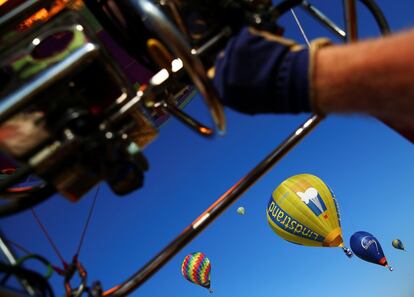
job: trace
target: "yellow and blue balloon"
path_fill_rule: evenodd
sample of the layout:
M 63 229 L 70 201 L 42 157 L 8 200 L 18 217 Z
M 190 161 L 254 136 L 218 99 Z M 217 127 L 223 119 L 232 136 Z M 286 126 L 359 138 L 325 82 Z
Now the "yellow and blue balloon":
M 329 247 L 341 247 L 348 257 L 352 256 L 351 250 L 345 247 L 343 240 L 338 207 L 334 194 L 326 184 L 318 177 L 310 174 L 300 174 L 291 177 L 282 182 L 273 192 L 268 204 L 267 211 L 267 219 L 270 226 L 275 233 L 290 242 L 306 246 Z
M 405 250 L 404 246 L 401 240 L 399 239 L 394 239 L 392 242 L 392 246 L 397 249 L 404 250 Z

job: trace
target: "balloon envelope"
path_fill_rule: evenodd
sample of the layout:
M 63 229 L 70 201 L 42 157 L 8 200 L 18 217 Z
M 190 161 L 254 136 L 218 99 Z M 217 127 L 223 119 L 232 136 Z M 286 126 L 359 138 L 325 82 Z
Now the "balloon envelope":
M 387 267 L 391 270 L 393 269 L 388 265 L 387 260 L 384 254 L 381 246 L 378 240 L 371 234 L 367 232 L 363 231 L 358 231 L 351 236 L 350 243 L 351 248 L 354 253 L 360 258 L 365 261 L 380 265 Z
M 397 239 L 394 239 L 392 242 L 393 247 L 397 249 L 404 250 L 405 250 L 404 247 L 403 242 L 402 244 L 401 240 Z
M 243 207 L 238 207 L 237 209 L 237 213 L 240 215 L 244 215 L 245 213 L 245 208 Z
M 300 174 L 291 177 L 282 182 L 273 192 L 268 204 L 267 211 L 267 219 L 270 226 L 274 232 L 286 240 L 295 243 L 308 246 L 342 247 L 349 257 L 352 253 L 344 247 L 342 232 L 340 224 L 340 218 L 337 204 L 333 193 L 327 185 L 319 178 L 310 174 Z
M 204 253 L 200 252 L 196 252 L 188 255 L 183 260 L 181 268 L 181 272 L 184 278 L 193 283 L 199 285 L 208 289 L 210 289 L 210 277 L 211 265 L 209 260 Z

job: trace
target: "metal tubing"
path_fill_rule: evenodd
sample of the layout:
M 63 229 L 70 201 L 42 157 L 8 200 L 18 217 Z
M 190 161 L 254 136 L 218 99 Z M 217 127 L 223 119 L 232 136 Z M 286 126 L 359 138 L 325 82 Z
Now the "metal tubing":
M 235 184 L 218 199 L 192 223 L 182 231 L 180 235 L 169 244 L 142 268 L 122 284 L 104 292 L 102 296 L 111 297 L 115 297 L 126 296 L 145 282 L 162 267 L 185 246 L 193 239 L 222 213 L 233 203 L 262 176 L 274 166 L 284 156 L 311 131 L 321 122 L 323 116 L 313 115 L 299 127 L 283 142 L 246 175 Z
M 29 17 L 38 10 L 42 8 L 42 7 L 46 7 L 50 5 L 52 2 L 52 0 L 48 0 L 46 1 L 25 1 L 19 5 L 14 9 L 8 13 L 0 17 L 0 27 L 11 26 L 9 25 L 17 23 L 19 22 L 23 19 L 27 17 Z
M 166 6 L 170 9 L 171 15 L 176 24 L 178 28 L 188 39 L 189 40 L 191 40 L 191 35 L 188 28 L 185 23 L 175 1 L 160 1 L 160 5 Z
M 355 42 L 358 38 L 358 28 L 356 6 L 356 0 L 343 0 L 344 12 L 345 22 L 346 26 L 347 40 L 349 42 Z
M 96 44 L 91 43 L 87 43 L 74 51 L 65 59 L 49 68 L 36 76 L 27 82 L 20 88 L 2 99 L 0 106 L 0 123 L 4 122 L 11 116 L 21 110 L 21 108 L 27 105 L 34 96 L 68 74 L 76 70 L 80 66 L 88 62 L 91 58 L 96 56 L 99 48 Z
M 335 24 L 335 23 L 319 10 L 307 1 L 302 1 L 302 3 L 301 7 L 308 13 L 323 25 L 324 25 L 329 29 L 342 40 L 346 42 L 346 35 L 345 31 Z
M 222 31 L 212 38 L 205 43 L 200 47 L 197 49 L 192 49 L 192 54 L 196 55 L 202 58 L 210 49 L 214 48 L 224 40 L 229 38 L 232 32 L 231 27 L 227 27 L 222 30 Z
M 163 101 L 159 107 L 162 110 L 166 113 L 169 113 L 187 126 L 203 136 L 212 136 L 213 134 L 213 130 L 197 121 L 197 120 L 193 118 L 175 106 L 174 103 L 171 103 L 167 101 Z
M 375 1 L 371 0 L 360 0 L 361 3 L 366 6 L 367 9 L 371 12 L 375 19 L 381 32 L 383 36 L 390 34 L 391 32 L 388 22 L 379 6 L 377 5 Z
M 6 241 L 1 233 L 0 234 L 0 249 L 3 254 L 5 259 L 12 265 L 16 265 L 17 264 L 17 260 L 14 255 L 12 250 L 8 246 Z M 17 278 L 20 283 L 26 292 L 31 296 L 36 296 L 37 294 L 36 290 L 32 287 L 26 279 L 22 278 Z
M 223 108 L 219 101 L 218 96 L 207 75 L 201 60 L 195 55 L 191 53 L 191 49 L 182 35 L 155 4 L 148 0 L 124 0 L 124 5 L 134 17 L 141 19 L 144 24 L 149 28 L 166 44 L 176 57 L 180 57 L 186 70 L 191 78 L 194 84 L 200 92 L 209 109 L 218 132 L 222 134 L 225 132 L 226 128 L 225 116 Z

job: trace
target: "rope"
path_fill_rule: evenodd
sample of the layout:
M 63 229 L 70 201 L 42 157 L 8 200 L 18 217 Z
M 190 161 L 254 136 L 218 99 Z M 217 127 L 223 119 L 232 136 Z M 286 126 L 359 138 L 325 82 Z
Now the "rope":
M 93 211 L 95 207 L 97 198 L 99 193 L 100 187 L 99 183 L 96 189 L 92 204 L 91 205 L 88 214 L 86 222 L 82 232 L 76 254 L 75 255 L 76 259 L 79 255 L 80 251 L 83 244 L 86 233 L 87 230 L 92 216 Z
M 308 47 L 310 47 L 310 44 L 309 39 L 308 39 L 306 34 L 296 14 L 293 9 L 290 9 L 290 10 L 295 21 L 305 41 Z
M 58 257 L 62 263 L 65 268 L 67 265 L 62 256 L 57 246 L 52 239 L 46 228 L 42 223 L 40 219 L 36 213 L 34 209 L 31 209 L 32 214 L 34 217 L 37 223 L 45 235 L 49 243 Z

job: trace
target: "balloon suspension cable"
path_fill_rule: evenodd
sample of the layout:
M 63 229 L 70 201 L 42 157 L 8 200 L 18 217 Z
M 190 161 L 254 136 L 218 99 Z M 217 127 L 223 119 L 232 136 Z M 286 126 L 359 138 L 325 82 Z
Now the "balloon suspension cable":
M 81 248 L 83 244 L 88 227 L 90 223 L 91 218 L 96 204 L 97 198 L 99 195 L 100 185 L 98 184 L 96 188 L 96 189 L 92 203 L 89 209 L 88 215 L 82 232 L 78 246 L 75 256 L 77 259 L 79 255 Z
M 34 254 L 31 252 L 27 249 L 21 245 L 11 240 L 7 239 L 4 240 L 9 244 L 13 246 L 17 249 L 29 255 L 30 254 Z
M 308 38 L 303 28 L 301 23 L 298 18 L 293 8 L 291 9 L 290 10 L 292 15 L 302 35 L 308 47 L 310 47 L 310 43 Z
M 353 253 L 351 249 L 344 246 L 342 246 L 342 248 L 346 256 L 350 258 L 353 256 Z
M 36 222 L 41 229 L 55 253 L 56 254 L 63 265 L 65 267 L 67 267 L 67 264 L 54 241 L 53 242 L 52 238 L 46 228 L 41 221 L 34 209 L 31 209 L 32 214 Z

